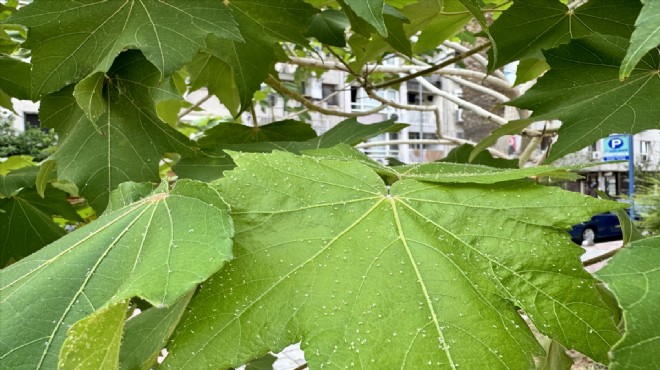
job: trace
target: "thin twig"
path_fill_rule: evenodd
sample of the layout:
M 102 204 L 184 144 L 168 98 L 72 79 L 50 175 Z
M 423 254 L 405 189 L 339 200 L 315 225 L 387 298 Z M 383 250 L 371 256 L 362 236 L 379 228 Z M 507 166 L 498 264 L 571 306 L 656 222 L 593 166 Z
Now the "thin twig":
M 250 106 L 250 110 L 252 117 L 252 124 L 254 128 L 258 127 L 258 121 L 256 111 L 254 105 L 254 103 L 253 102 Z
M 294 370 L 303 370 L 308 368 L 308 364 L 306 363 L 303 364 L 293 369 Z
M 391 80 L 373 86 L 373 88 L 382 88 L 387 87 L 405 82 L 418 77 L 433 73 L 438 70 L 453 64 L 481 51 L 491 46 L 490 41 L 483 44 L 464 53 L 455 56 L 444 61 L 443 62 L 420 71 L 404 76 Z
M 196 103 L 191 106 L 179 114 L 178 117 L 180 119 L 199 107 L 202 104 L 208 100 L 213 96 L 210 92 L 207 92 L 207 95 Z
M 623 244 L 621 247 L 611 250 L 603 254 L 590 259 L 583 262 L 583 267 L 587 267 L 606 260 L 612 257 L 617 253 L 624 248 Z

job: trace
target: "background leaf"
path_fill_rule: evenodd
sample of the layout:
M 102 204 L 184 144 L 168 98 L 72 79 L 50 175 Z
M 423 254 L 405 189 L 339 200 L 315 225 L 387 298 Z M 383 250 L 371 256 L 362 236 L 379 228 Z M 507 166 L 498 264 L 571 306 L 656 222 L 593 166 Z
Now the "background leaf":
M 315 15 L 311 18 L 309 28 L 307 32 L 307 36 L 315 37 L 318 41 L 331 46 L 342 47 L 346 46 L 345 33 L 346 29 L 349 25 L 348 19 L 344 13 L 340 11 L 331 9 L 327 9 Z
M 77 1 L 71 0 L 60 0 L 55 2 L 37 1 L 15 12 L 6 22 L 21 24 L 28 27 L 30 38 L 22 45 L 32 51 L 33 97 L 39 97 L 81 80 L 91 73 L 108 71 L 117 55 L 125 49 L 139 49 L 158 70 L 161 75 L 169 76 L 191 59 L 204 44 L 207 35 L 212 34 L 220 37 L 238 41 L 242 39 L 228 8 L 219 1 L 209 0 L 191 0 L 183 2 L 169 0 L 155 1 L 151 0 L 143 1 L 128 0 L 122 1 L 97 2 L 92 0 Z M 171 27 L 172 24 L 186 24 L 186 27 Z
M 216 192 L 203 184 L 181 180 L 171 192 L 162 187 L 152 195 L 128 206 L 102 216 L 92 223 L 69 234 L 41 250 L 3 270 L 0 289 L 0 315 L 3 327 L 0 337 L 0 355 L 6 367 L 55 368 L 67 328 L 104 306 L 137 296 L 158 307 L 170 306 L 221 267 L 231 256 L 233 227 L 228 208 Z
M 165 152 L 173 152 L 190 156 L 194 155 L 193 145 L 187 138 L 167 124 L 161 121 L 156 112 L 155 101 L 180 97 L 170 79 L 161 84 L 158 71 L 138 51 L 130 51 L 120 56 L 110 71 L 105 96 L 107 111 L 95 122 L 89 121 L 86 114 L 78 105 L 73 95 L 74 90 L 72 86 L 45 97 L 41 104 L 41 118 L 44 125 L 55 129 L 59 136 L 59 147 L 53 158 L 57 163 L 58 178 L 73 182 L 77 185 L 80 195 L 84 196 L 97 212 L 102 212 L 107 205 L 109 193 L 122 183 L 128 181 L 143 182 L 148 181 L 159 182 L 158 164 Z
M 620 74 L 620 78 L 628 77 L 640 60 L 651 50 L 660 44 L 660 3 L 656 0 L 641 0 L 643 5 L 642 9 L 635 23 L 635 30 L 632 34 L 628 51 L 621 65 Z
M 388 36 L 388 30 L 383 17 L 384 0 L 343 0 L 346 5 L 359 17 L 372 26 L 381 36 L 386 37 Z
M 627 40 L 616 37 L 595 35 L 580 39 L 546 52 L 545 56 L 552 69 L 548 72 L 524 95 L 508 104 L 534 111 L 530 120 L 535 121 L 558 119 L 562 121 L 557 142 L 553 146 L 548 158 L 551 161 L 583 148 L 601 138 L 613 133 L 635 133 L 660 127 L 660 105 L 652 103 L 660 88 L 660 76 L 656 73 L 660 65 L 660 56 L 657 51 L 651 52 L 625 82 L 621 82 L 618 77 L 619 66 L 627 47 Z
M 660 259 L 660 236 L 635 241 L 622 250 L 602 269 L 596 273 L 597 277 L 606 282 L 616 297 L 623 310 L 625 326 L 625 332 L 623 338 L 612 348 L 612 360 L 609 367 L 613 370 L 637 368 L 651 369 L 659 368 L 655 359 L 660 347 L 658 336 L 660 329 L 660 318 L 657 314 L 657 309 L 660 304 L 660 294 L 657 288 L 660 284 L 660 271 L 656 262 Z
M 492 36 L 497 46 L 498 58 L 494 61 L 492 49 L 489 53 L 489 70 L 492 71 L 514 61 L 532 57 L 538 59 L 543 57 L 541 51 L 553 48 L 568 42 L 572 39 L 580 38 L 595 33 L 625 37 L 629 37 L 633 30 L 633 26 L 641 7 L 638 0 L 608 0 L 590 1 L 574 10 L 569 10 L 567 6 L 558 0 L 523 0 L 514 2 L 512 6 L 503 12 L 490 28 Z

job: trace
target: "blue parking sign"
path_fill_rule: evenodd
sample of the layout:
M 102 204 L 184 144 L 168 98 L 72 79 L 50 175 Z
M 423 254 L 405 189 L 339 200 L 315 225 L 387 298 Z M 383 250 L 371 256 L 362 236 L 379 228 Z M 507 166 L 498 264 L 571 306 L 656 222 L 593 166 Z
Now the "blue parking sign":
M 603 160 L 608 161 L 629 160 L 629 144 L 630 135 L 613 135 L 603 139 Z

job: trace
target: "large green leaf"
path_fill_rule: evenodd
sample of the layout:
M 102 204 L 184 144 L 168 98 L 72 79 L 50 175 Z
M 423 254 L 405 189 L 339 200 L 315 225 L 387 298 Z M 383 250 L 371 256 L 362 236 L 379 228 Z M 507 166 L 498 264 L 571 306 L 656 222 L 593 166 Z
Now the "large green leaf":
M 79 191 L 99 213 L 106 207 L 109 193 L 121 183 L 128 181 L 142 182 L 159 180 L 158 165 L 165 152 L 177 152 L 183 155 L 194 155 L 191 141 L 158 118 L 154 101 L 180 97 L 170 79 L 161 84 L 158 70 L 137 51 L 130 51 L 121 55 L 108 73 L 109 77 L 105 84 L 104 98 L 107 109 L 95 122 L 90 121 L 85 111 L 81 109 L 73 94 L 75 89 L 71 86 L 44 98 L 41 105 L 41 117 L 44 125 L 55 129 L 60 139 L 58 150 L 53 157 L 56 161 L 58 176 L 77 185 Z
M 659 369 L 660 365 L 657 360 L 657 355 L 660 350 L 660 341 L 658 335 L 660 331 L 660 317 L 657 313 L 660 305 L 660 269 L 657 262 L 660 258 L 660 237 L 656 236 L 631 243 L 617 254 L 604 268 L 597 273 L 598 278 L 606 282 L 616 297 L 623 310 L 625 326 L 625 333 L 622 339 L 612 348 L 612 360 L 609 367 L 613 370 L 624 369 Z
M 600 361 L 606 360 L 608 348 L 620 337 L 609 309 L 594 286 L 597 282 L 583 269 L 579 259 L 582 249 L 571 243 L 566 231 L 573 223 L 590 218 L 591 214 L 622 205 L 527 182 L 507 182 L 494 185 L 439 185 L 404 179 L 388 188 L 374 171 L 362 164 L 276 152 L 272 154 L 241 154 L 233 157 L 239 166 L 218 183 L 221 193 L 230 200 L 237 229 L 234 250 L 236 258 L 208 282 L 191 303 L 168 348 L 169 354 L 164 365 L 172 368 L 233 367 L 270 350 L 276 351 L 301 340 L 310 368 L 359 366 L 376 369 L 434 367 L 475 369 L 532 368 L 534 356 L 543 352 L 516 309 L 521 307 L 541 332 Z
M 558 0 L 520 0 L 515 2 L 489 27 L 497 46 L 498 56 L 496 62 L 493 58 L 493 53 L 489 52 L 490 61 L 489 70 L 494 70 L 513 61 L 531 57 L 542 57 L 541 50 L 546 50 L 568 42 L 572 39 L 583 37 L 596 32 L 603 34 L 629 37 L 633 30 L 633 25 L 640 9 L 640 4 L 638 0 L 608 0 L 590 1 L 574 10 L 569 10 L 567 6 Z
M 625 54 L 628 40 L 617 37 L 595 35 L 580 39 L 546 52 L 545 56 L 552 68 L 524 95 L 510 104 L 533 111 L 530 121 L 558 119 L 563 122 L 559 132 L 559 138 L 552 148 L 548 160 L 554 160 L 584 147 L 609 134 L 616 133 L 636 133 L 646 130 L 660 128 L 660 105 L 654 103 L 660 90 L 660 75 L 656 72 L 660 66 L 660 56 L 656 50 L 652 51 L 632 73 L 626 81 L 619 81 L 619 65 Z
M 207 52 L 228 64 L 233 70 L 234 78 L 240 97 L 241 111 L 246 110 L 250 106 L 253 93 L 261 88 L 261 84 L 272 70 L 275 62 L 285 57 L 278 57 L 278 53 L 282 54 L 279 42 L 286 41 L 296 43 L 306 44 L 305 34 L 307 30 L 308 20 L 319 11 L 315 8 L 301 0 L 233 0 L 228 3 L 238 24 L 245 42 L 238 42 L 217 37 L 210 37 L 207 41 Z
M 36 253 L 1 271 L 0 304 L 0 321 L 4 324 L 0 336 L 0 356 L 6 368 L 55 368 L 68 328 L 103 307 L 137 296 L 157 307 L 172 305 L 198 284 L 215 272 L 231 257 L 231 240 L 233 228 L 228 209 L 216 191 L 203 184 L 181 180 L 171 192 L 163 185 L 151 196 L 102 216 L 93 223 L 75 231 Z M 69 334 L 86 332 L 89 342 L 97 339 L 84 329 L 85 324 L 81 324 L 81 330 Z M 99 337 L 103 332 L 94 332 Z
M 240 41 L 241 37 L 229 10 L 220 0 L 190 0 L 186 1 L 162 0 L 120 0 L 116 1 L 74 0 L 59 0 L 57 1 L 36 1 L 15 13 L 5 22 L 25 25 L 29 30 L 29 36 L 23 46 L 32 50 L 32 84 L 34 97 L 39 97 L 81 80 L 95 71 L 104 72 L 110 68 L 116 56 L 125 49 L 139 49 L 159 71 L 161 75 L 170 75 L 191 59 L 204 44 L 207 35 L 212 34 L 222 38 Z
M 660 2 L 656 0 L 641 0 L 643 5 L 642 9 L 635 23 L 635 30 L 631 37 L 631 43 L 627 53 L 621 65 L 620 74 L 620 78 L 624 78 L 628 76 L 646 53 L 660 45 Z

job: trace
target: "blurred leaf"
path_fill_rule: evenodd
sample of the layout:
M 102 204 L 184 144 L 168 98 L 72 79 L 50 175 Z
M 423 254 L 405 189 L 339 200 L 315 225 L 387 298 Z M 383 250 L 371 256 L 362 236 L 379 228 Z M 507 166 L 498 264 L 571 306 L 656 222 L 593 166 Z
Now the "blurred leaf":
M 660 341 L 658 341 L 658 332 L 660 332 L 660 316 L 656 314 L 660 303 L 660 292 L 657 288 L 660 284 L 660 270 L 657 263 L 660 258 L 660 237 L 652 237 L 633 242 L 616 254 L 605 267 L 596 273 L 597 277 L 605 282 L 616 296 L 623 311 L 625 326 L 625 331 L 622 339 L 614 345 L 611 351 L 610 369 L 614 370 L 627 369 L 649 369 L 658 368 L 657 355 L 660 351 Z
M 131 370 L 140 369 L 149 370 L 156 362 L 156 360 L 161 351 L 166 345 L 168 340 L 179 321 L 189 301 L 192 296 L 192 292 L 187 295 L 171 306 L 167 308 L 161 308 L 153 307 L 128 320 L 125 325 L 124 335 L 119 356 L 119 369 L 124 370 Z
M 660 46 L 660 2 L 656 0 L 641 0 L 643 6 L 635 23 L 635 30 L 632 35 L 630 41 L 630 45 L 627 53 L 621 64 L 619 77 L 622 79 L 628 77 L 642 58 L 651 50 Z
M 590 1 L 574 10 L 569 10 L 567 6 L 556 0 L 521 0 L 514 2 L 512 6 L 503 12 L 490 28 L 494 40 L 498 49 L 498 59 L 494 59 L 492 51 L 489 51 L 489 72 L 499 68 L 513 61 L 528 58 L 542 59 L 541 51 L 551 49 L 575 39 L 597 33 L 625 37 L 629 37 L 634 29 L 633 25 L 641 7 L 638 0 L 610 0 Z
M 340 11 L 331 9 L 327 9 L 322 12 L 315 15 L 311 18 L 309 28 L 307 32 L 307 36 L 315 37 L 318 41 L 331 46 L 343 47 L 346 45 L 345 34 L 346 29 L 349 25 L 348 19 L 344 13 Z
M 58 369 L 116 369 L 118 365 L 119 350 L 123 332 L 125 317 L 128 306 L 128 301 L 120 301 L 100 309 L 89 316 L 75 323 L 67 332 L 67 337 L 62 346 L 62 350 L 59 356 Z
M 508 103 L 517 107 L 532 110 L 533 113 L 528 121 L 538 121 L 558 119 L 562 121 L 557 142 L 553 145 L 547 161 L 552 161 L 583 148 L 601 138 L 613 133 L 635 133 L 660 127 L 660 105 L 654 103 L 657 93 L 660 89 L 660 75 L 656 72 L 660 67 L 660 56 L 657 50 L 652 51 L 624 82 L 619 80 L 619 65 L 625 54 L 628 41 L 618 37 L 594 35 L 573 41 L 569 44 L 544 52 L 551 69 L 536 84 L 521 97 Z

